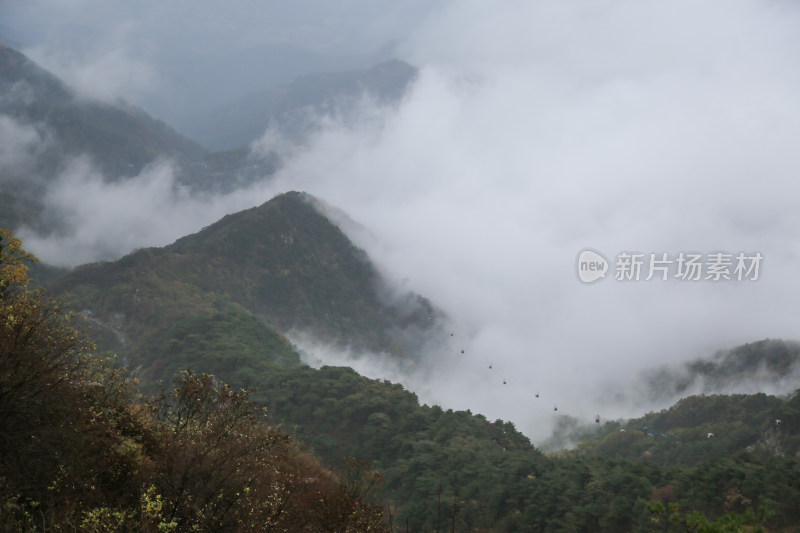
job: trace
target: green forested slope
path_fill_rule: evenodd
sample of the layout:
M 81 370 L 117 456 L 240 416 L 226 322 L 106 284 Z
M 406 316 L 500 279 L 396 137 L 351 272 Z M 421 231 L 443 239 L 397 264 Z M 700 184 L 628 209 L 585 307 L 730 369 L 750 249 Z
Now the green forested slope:
M 11 233 L 0 228 L 0 530 L 7 532 L 59 531 L 125 532 L 252 531 L 384 531 L 383 509 L 369 497 L 380 476 L 357 461 L 340 478 L 333 474 L 288 435 L 266 424 L 261 411 L 247 398 L 247 393 L 224 384 L 212 376 L 184 373 L 175 379 L 174 385 L 145 400 L 136 393 L 133 383 L 112 359 L 101 358 L 78 328 L 80 318 L 63 312 L 57 303 L 44 293 L 29 289 L 25 262 L 31 260 Z
M 419 346 L 408 342 L 407 338 L 422 345 L 426 333 L 436 321 L 432 307 L 422 298 L 409 293 L 390 301 L 382 296 L 383 280 L 364 252 L 353 245 L 343 232 L 316 209 L 313 198 L 301 193 L 285 193 L 256 208 L 229 215 L 214 224 L 167 247 L 142 249 L 116 261 L 82 266 L 48 284 L 53 291 L 63 295 L 71 309 L 85 312 L 99 334 L 105 331 L 103 346 L 118 352 L 134 367 L 155 368 L 174 367 L 175 360 L 165 361 L 171 349 L 163 344 L 169 340 L 168 330 L 193 317 L 218 313 L 250 314 L 269 327 L 284 333 L 294 330 L 313 333 L 321 341 L 364 349 L 389 352 L 399 357 L 416 357 Z
M 434 529 L 437 521 L 448 526 L 454 515 L 458 530 L 493 527 L 492 531 L 669 531 L 668 516 L 656 514 L 657 503 L 679 505 L 673 519 L 685 522 L 693 510 L 710 520 L 751 510 L 756 514 L 762 504 L 772 513 L 766 522 L 775 527 L 792 526 L 800 521 L 800 466 L 796 454 L 797 431 L 787 424 L 786 455 L 764 446 L 747 452 L 749 440 L 707 439 L 702 415 L 686 430 L 683 445 L 692 461 L 680 461 L 683 456 L 667 447 L 664 457 L 658 457 L 659 441 L 636 430 L 610 431 L 600 443 L 586 443 L 577 451 L 544 456 L 508 422 L 487 420 L 479 415 L 419 405 L 417 397 L 396 384 L 364 378 L 349 369 L 325 367 L 318 370 L 302 367 L 272 369 L 255 382 L 255 400 L 329 461 L 346 454 L 371 460 L 385 474 L 385 491 L 400 523 L 407 521 L 414 530 Z M 744 434 L 759 433 L 755 440 L 769 438 L 771 430 L 760 424 L 765 411 L 782 414 L 786 420 L 796 420 L 800 413 L 798 399 L 785 400 L 761 395 L 717 398 L 729 406 L 715 417 L 740 416 L 743 422 L 717 422 L 747 428 Z M 636 447 L 637 440 L 654 447 L 649 450 Z M 704 398 L 690 398 L 681 403 L 702 403 Z M 662 529 L 651 529 L 662 521 Z
M 392 329 L 405 327 L 422 337 L 437 314 L 427 302 L 412 295 L 402 304 L 388 305 L 375 289 L 380 280 L 365 255 L 313 207 L 313 201 L 303 194 L 289 193 L 251 210 L 232 215 L 165 248 L 141 250 L 116 262 L 83 266 L 49 284 L 76 310 L 84 311 L 98 332 L 107 332 L 139 376 L 150 382 L 185 368 L 213 372 L 218 379 L 251 388 L 251 398 L 269 411 L 272 420 L 310 446 L 331 466 L 352 455 L 372 462 L 384 477 L 384 498 L 395 526 L 407 524 L 411 531 L 451 530 L 518 531 L 738 531 L 745 524 L 777 531 L 793 531 L 800 522 L 800 462 L 798 458 L 798 399 L 762 395 L 697 396 L 684 399 L 671 409 L 630 421 L 610 422 L 572 451 L 543 455 L 508 422 L 487 420 L 480 415 L 421 405 L 415 395 L 396 384 L 366 378 L 347 368 L 303 366 L 280 331 L 310 328 L 330 343 L 347 342 L 404 356 L 410 353 L 392 344 Z M 763 357 L 752 347 L 743 350 L 751 370 L 761 367 Z M 739 376 L 747 374 L 747 364 L 736 369 Z

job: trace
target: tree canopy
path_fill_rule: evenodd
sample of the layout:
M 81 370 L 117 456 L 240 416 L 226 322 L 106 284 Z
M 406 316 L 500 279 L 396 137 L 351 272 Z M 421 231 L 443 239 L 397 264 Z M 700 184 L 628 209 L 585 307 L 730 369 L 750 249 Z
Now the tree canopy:
M 181 373 L 171 386 L 147 400 L 136 392 L 135 382 L 113 358 L 100 356 L 81 330 L 80 315 L 67 314 L 41 290 L 30 290 L 24 262 L 35 260 L 8 231 L 3 230 L 0 251 L 0 458 L 0 529 L 4 531 L 76 530 L 87 531 L 382 531 L 384 508 L 370 499 L 380 477 L 365 462 L 357 463 L 340 477 L 333 473 L 291 436 L 267 424 L 263 411 L 250 401 L 247 390 L 235 389 L 208 374 Z

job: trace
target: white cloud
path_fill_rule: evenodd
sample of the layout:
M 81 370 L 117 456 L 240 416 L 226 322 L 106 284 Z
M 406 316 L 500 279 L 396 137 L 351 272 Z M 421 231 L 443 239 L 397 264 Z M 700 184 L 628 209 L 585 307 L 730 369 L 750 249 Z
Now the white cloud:
M 277 0 L 232 0 L 225 2 L 186 0 L 143 0 L 132 2 L 117 0 L 28 0 L 4 5 L 0 34 L 20 43 L 24 53 L 87 95 L 108 101 L 123 98 L 173 122 L 228 103 L 248 93 L 284 83 L 303 73 L 369 66 L 384 45 L 403 39 L 425 14 L 443 2 L 420 0 L 402 2 L 363 0 L 332 2 L 324 0 L 281 1 Z
M 800 287 L 796 273 L 800 254 L 799 180 L 800 88 L 798 6 L 795 2 L 758 0 L 659 3 L 618 0 L 603 3 L 502 1 L 489 3 L 475 0 L 448 4 L 410 32 L 423 9 L 410 15 L 386 34 L 403 39 L 403 54 L 422 69 L 418 81 L 399 110 L 366 107 L 363 123 L 327 123 L 309 145 L 292 153 L 273 187 L 261 186 L 213 201 L 176 193 L 169 164 L 155 164 L 129 183 L 108 184 L 84 161 L 66 171 L 47 201 L 71 214 L 76 229 L 63 240 L 25 240 L 37 254 L 74 261 L 90 260 L 99 249 L 112 254 L 135 246 L 165 244 L 230 212 L 263 201 L 275 190 L 305 189 L 341 209 L 372 231 L 373 239 L 355 236 L 388 272 L 443 307 L 453 319 L 454 337 L 446 352 L 431 355 L 442 364 L 407 378 L 424 400 L 513 420 L 532 437 L 545 436 L 552 422 L 553 409 L 586 417 L 637 415 L 648 405 L 597 403 L 599 397 L 631 395 L 639 387 L 639 372 L 656 364 L 707 355 L 718 348 L 767 337 L 798 338 Z M 613 257 L 619 252 L 759 251 L 765 256 L 761 280 L 741 283 L 623 282 L 609 280 L 583 287 L 575 277 L 575 255 L 587 246 Z M 99 8 L 91 17 L 131 30 L 89 42 L 74 65 L 75 79 L 105 95 L 148 88 L 158 77 L 148 58 L 146 24 L 124 25 L 118 7 Z M 153 12 L 187 30 L 164 35 L 158 53 L 175 52 L 164 65 L 216 51 L 219 41 L 195 37 L 229 35 L 237 19 L 229 9 L 217 18 L 214 6 L 180 10 L 181 6 Z M 332 47 L 338 41 L 318 19 L 277 35 L 283 42 L 314 34 Z M 398 372 L 361 358 L 359 368 L 377 377 Z M 236 47 L 259 42 L 255 25 L 241 30 Z M 240 3 L 240 14 L 258 23 L 250 4 Z M 285 149 L 272 135 L 263 146 Z M 112 43 L 107 54 L 91 43 Z M 294 10 L 284 20 L 303 20 Z
M 285 188 L 304 188 L 339 207 L 373 231 L 381 247 L 365 243 L 385 268 L 448 310 L 467 348 L 464 359 L 450 359 L 422 385 L 436 401 L 514 420 L 531 434 L 540 436 L 553 411 L 531 400 L 534 389 L 567 412 L 592 418 L 597 397 L 613 387 L 633 390 L 641 369 L 669 360 L 680 361 L 708 354 L 717 348 L 767 337 L 798 337 L 800 283 L 795 273 L 800 251 L 800 217 L 797 213 L 800 123 L 798 51 L 798 8 L 791 4 L 752 1 L 654 4 L 619 1 L 598 5 L 580 3 L 470 2 L 453 4 L 418 32 L 407 48 L 422 69 L 415 88 L 399 112 L 387 111 L 384 123 L 329 128 L 278 176 Z M 765 258 L 760 281 L 735 283 L 643 282 L 625 284 L 610 279 L 587 288 L 575 278 L 575 255 L 588 245 L 613 257 L 619 252 L 761 252 Z M 643 405 L 607 406 L 608 412 L 637 414 Z
M 32 164 L 35 157 L 48 143 L 48 137 L 31 125 L 21 123 L 8 115 L 0 115 L 0 172 L 6 172 L 10 171 L 17 172 L 23 171 Z
M 221 196 L 194 195 L 185 187 L 177 185 L 174 178 L 174 165 L 169 161 L 156 161 L 143 169 L 139 175 L 125 180 L 110 182 L 97 170 L 87 157 L 73 159 L 48 189 L 44 200 L 48 213 L 62 221 L 60 231 L 44 237 L 25 227 L 18 232 L 24 240 L 27 248 L 43 261 L 52 264 L 71 266 L 101 260 L 113 260 L 139 247 L 168 245 L 184 235 L 196 232 L 227 214 L 251 207 L 258 198 L 268 199 L 271 194 L 258 186 Z
M 145 51 L 136 49 L 141 46 L 128 37 L 131 31 L 121 26 L 117 32 L 105 37 L 100 45 L 80 50 L 65 48 L 52 43 L 26 48 L 25 53 L 28 57 L 54 74 L 75 90 L 83 97 L 113 103 L 122 98 L 131 101 L 135 101 L 146 95 L 156 92 L 164 83 L 156 67 Z

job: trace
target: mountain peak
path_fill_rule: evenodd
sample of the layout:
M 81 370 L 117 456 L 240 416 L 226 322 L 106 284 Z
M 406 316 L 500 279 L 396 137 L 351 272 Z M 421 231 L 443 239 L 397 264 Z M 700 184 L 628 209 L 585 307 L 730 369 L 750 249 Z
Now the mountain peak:
M 69 293 L 68 305 L 77 310 L 90 310 L 95 318 L 105 324 L 115 323 L 118 337 L 142 339 L 143 343 L 157 342 L 164 330 L 189 316 L 227 309 L 237 309 L 250 313 L 282 333 L 307 332 L 320 341 L 371 351 L 410 355 L 418 349 L 399 339 L 400 333 L 414 327 L 417 333 L 432 326 L 431 310 L 426 300 L 409 294 L 388 300 L 383 289 L 385 281 L 364 251 L 355 246 L 337 225 L 327 218 L 316 205 L 320 201 L 307 193 L 292 191 L 280 195 L 259 206 L 226 216 L 195 234 L 184 237 L 166 247 L 139 250 L 117 261 L 79 267 L 50 284 L 55 291 Z
M 335 111 L 346 115 L 357 109 L 360 100 L 365 93 L 385 104 L 398 103 L 416 76 L 417 69 L 403 60 L 393 59 L 363 70 L 313 73 L 300 76 L 285 84 L 253 92 L 237 100 L 187 122 L 186 128 L 191 129 L 200 142 L 213 149 L 229 149 L 250 143 L 260 138 L 268 128 L 275 128 L 290 139 L 301 139 L 315 128 L 314 121 L 308 119 L 314 115 L 324 115 Z

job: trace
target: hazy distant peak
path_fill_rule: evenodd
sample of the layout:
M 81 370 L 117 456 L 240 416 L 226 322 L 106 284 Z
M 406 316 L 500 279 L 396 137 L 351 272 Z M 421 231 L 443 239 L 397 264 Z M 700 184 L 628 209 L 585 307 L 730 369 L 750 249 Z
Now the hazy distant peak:
M 416 67 L 401 59 L 393 58 L 377 64 L 367 69 L 368 72 L 399 72 L 401 71 L 410 74 L 415 74 L 417 71 Z
M 24 54 L 8 46 L 0 45 L 0 86 L 3 90 L 3 97 L 14 96 L 14 92 L 7 92 L 20 83 L 25 83 L 27 87 L 34 91 L 36 96 L 42 98 L 49 98 L 62 99 L 74 97 L 74 92 L 67 87 L 61 80 L 29 59 Z
M 797 376 L 800 371 L 800 342 L 780 339 L 766 339 L 716 352 L 713 356 L 692 361 L 685 364 L 683 368 L 673 369 L 664 368 L 651 371 L 646 377 L 652 398 L 671 398 L 688 394 L 741 392 L 750 393 L 766 390 L 776 393 L 785 393 L 796 389 L 798 384 Z
M 159 157 L 176 157 L 180 159 L 192 159 L 204 156 L 205 150 L 194 142 L 180 135 L 164 123 L 153 118 L 139 108 L 123 102 L 111 104 L 90 99 L 76 98 L 77 93 L 57 77 L 18 51 L 4 46 L 0 51 L 0 113 L 7 114 L 22 124 L 33 124 L 51 131 L 62 147 L 59 157 L 89 155 L 111 181 L 122 176 L 135 175 L 145 166 Z
M 193 137 L 210 149 L 225 150 L 248 144 L 262 137 L 268 128 L 275 130 L 288 139 L 301 139 L 315 128 L 314 117 L 333 112 L 346 114 L 356 108 L 365 93 L 383 104 L 390 104 L 400 101 L 416 77 L 417 68 L 400 59 L 392 59 L 362 70 L 329 71 L 302 75 L 285 84 L 253 92 L 237 100 L 190 121 L 187 131 L 192 131 Z

